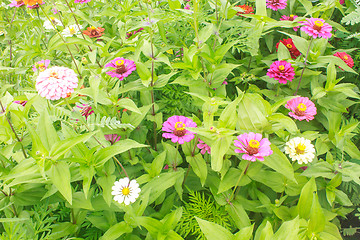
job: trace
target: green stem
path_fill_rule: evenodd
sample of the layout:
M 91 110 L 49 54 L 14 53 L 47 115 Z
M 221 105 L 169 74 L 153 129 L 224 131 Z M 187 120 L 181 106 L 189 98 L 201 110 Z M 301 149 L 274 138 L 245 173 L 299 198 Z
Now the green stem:
M 173 163 L 173 167 L 174 171 L 177 171 L 177 161 L 178 149 L 179 143 L 177 142 L 176 148 L 175 159 Z
M 303 75 L 304 72 L 306 68 L 307 64 L 307 60 L 311 45 L 313 41 L 313 38 L 311 38 L 308 49 L 307 50 L 306 57 L 305 55 L 304 67 L 302 71 L 300 76 L 298 85 L 296 90 L 294 94 L 294 96 L 296 96 L 298 91 L 300 87 L 301 82 Z
M 234 198 L 235 200 L 235 196 L 234 195 L 236 190 L 237 190 L 238 186 L 238 185 L 240 182 L 240 181 L 242 178 L 246 173 L 251 162 L 249 161 L 246 167 L 242 172 L 238 179 L 237 184 L 236 182 L 235 187 L 229 199 L 229 203 L 231 201 L 234 196 Z

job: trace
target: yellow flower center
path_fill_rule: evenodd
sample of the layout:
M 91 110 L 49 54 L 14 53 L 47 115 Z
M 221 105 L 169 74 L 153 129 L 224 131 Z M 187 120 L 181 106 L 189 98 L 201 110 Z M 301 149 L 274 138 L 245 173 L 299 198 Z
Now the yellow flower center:
M 181 131 L 184 130 L 185 124 L 181 122 L 176 122 L 175 124 L 175 128 L 177 131 Z
M 323 22 L 319 21 L 321 20 L 316 20 L 314 23 L 316 26 L 321 27 L 324 25 Z
M 257 140 L 250 140 L 249 142 L 249 146 L 252 148 L 257 148 L 255 149 L 259 148 L 260 144 Z
M 91 29 L 94 30 L 97 28 L 93 26 L 92 25 Z
M 283 71 L 285 69 L 284 65 L 281 65 L 278 67 L 280 71 Z
M 295 16 L 291 14 L 290 17 L 293 18 Z
M 300 143 L 295 149 L 297 155 L 298 154 L 304 154 L 305 152 L 306 146 L 305 145 Z
M 74 35 L 76 32 L 74 28 L 72 26 L 70 29 L 69 27 L 70 34 Z
M 44 63 L 40 63 L 39 65 L 38 63 L 39 69 L 41 72 L 45 70 L 46 68 L 45 64 Z
M 50 71 L 50 77 L 57 78 L 58 78 L 58 74 L 56 72 L 52 71 L 51 73 Z
M 130 194 L 130 190 L 129 187 L 124 187 L 122 190 L 122 194 L 126 196 Z
M 297 109 L 302 112 L 306 111 L 307 108 L 305 104 L 304 103 L 300 103 L 299 105 L 298 103 Z
M 124 60 L 117 60 L 116 63 L 117 66 L 122 66 L 124 64 Z
M 285 45 L 288 47 L 286 48 L 290 48 L 288 49 L 292 48 L 292 45 L 290 44 Z
M 348 56 L 344 55 L 346 56 L 343 56 L 343 59 L 348 60 Z

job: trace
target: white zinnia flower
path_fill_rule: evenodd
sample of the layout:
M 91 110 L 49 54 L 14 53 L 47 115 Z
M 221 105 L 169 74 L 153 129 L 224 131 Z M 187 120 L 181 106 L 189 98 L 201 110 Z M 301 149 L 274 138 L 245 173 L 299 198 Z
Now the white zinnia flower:
M 45 21 L 43 27 L 48 30 L 52 30 L 54 29 L 53 25 L 55 25 L 55 27 L 59 25 L 62 25 L 61 21 L 55 18 L 51 17 L 50 16 L 51 22 L 48 20 Z
M 120 181 L 115 181 L 114 185 L 111 190 L 113 190 L 111 194 L 114 195 L 114 200 L 120 203 L 125 203 L 123 204 L 128 205 L 131 203 L 135 202 L 138 197 L 141 190 L 139 187 L 139 184 L 135 181 L 137 180 L 132 180 L 130 181 L 128 177 L 118 180 Z
M 293 162 L 294 161 L 298 161 L 299 164 L 307 163 L 312 162 L 315 156 L 315 151 L 314 146 L 315 145 L 311 144 L 311 141 L 302 137 L 295 137 L 290 140 L 286 143 L 285 152 L 287 155 L 288 153 Z
M 72 24 L 74 25 L 71 25 L 67 27 L 62 31 L 62 35 L 65 37 L 70 37 L 74 35 L 80 34 L 80 30 L 78 26 L 76 24 Z

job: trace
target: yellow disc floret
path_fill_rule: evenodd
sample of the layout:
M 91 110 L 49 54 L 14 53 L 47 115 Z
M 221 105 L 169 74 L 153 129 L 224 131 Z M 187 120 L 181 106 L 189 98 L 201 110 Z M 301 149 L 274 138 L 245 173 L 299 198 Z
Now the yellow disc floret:
M 317 19 L 314 23 L 316 26 L 321 27 L 325 24 L 321 21 L 319 19 L 318 21 Z
M 300 143 L 300 145 L 299 143 L 295 149 L 296 153 L 297 154 L 304 154 L 305 152 L 306 146 L 305 145 Z
M 121 190 L 122 192 L 122 194 L 126 196 L 130 194 L 130 190 L 129 187 L 125 187 Z
M 306 111 L 307 107 L 304 103 L 300 103 L 299 105 L 298 103 L 297 109 L 302 112 Z
M 117 60 L 116 63 L 117 66 L 120 66 L 124 64 L 124 60 Z
M 287 44 L 288 45 L 286 45 L 288 49 L 289 47 L 289 49 L 293 47 L 291 44 Z
M 344 60 L 348 60 L 348 56 L 344 55 L 343 58 Z
M 283 71 L 285 69 L 284 65 L 281 65 L 277 68 L 279 68 L 279 70 Z
M 182 122 L 176 122 L 175 124 L 175 128 L 177 131 L 181 131 L 184 130 L 185 124 Z
M 249 147 L 253 148 L 257 148 L 255 149 L 259 148 L 260 144 L 259 141 L 253 139 L 249 141 Z

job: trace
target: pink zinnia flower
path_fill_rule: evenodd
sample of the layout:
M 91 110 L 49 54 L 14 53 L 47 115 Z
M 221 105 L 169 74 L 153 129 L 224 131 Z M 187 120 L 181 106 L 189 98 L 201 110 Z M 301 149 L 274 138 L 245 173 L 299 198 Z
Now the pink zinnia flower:
M 187 4 L 186 5 L 184 8 L 184 9 L 189 10 L 190 10 L 190 6 L 191 5 Z
M 115 58 L 105 65 L 105 67 L 112 67 L 116 69 L 114 70 L 112 70 L 105 73 L 109 75 L 112 77 L 116 77 L 121 81 L 126 77 L 130 75 L 135 69 L 136 71 L 136 66 L 134 62 L 134 61 L 122 58 Z
M 234 145 L 241 149 L 235 149 L 236 154 L 237 153 L 243 153 L 245 154 L 241 157 L 245 160 L 248 160 L 254 162 L 256 161 L 256 159 L 260 161 L 264 161 L 264 157 L 267 156 L 271 155 L 273 152 L 270 147 L 271 143 L 270 142 L 267 138 L 262 138 L 262 134 L 256 133 L 251 132 L 249 133 L 245 133 L 241 135 L 237 136 L 237 140 L 234 141 Z
M 301 121 L 305 120 L 308 122 L 314 119 L 314 115 L 318 114 L 317 113 L 317 108 L 316 108 L 314 103 L 307 97 L 297 97 L 290 100 L 286 102 L 285 108 L 290 109 L 289 116 L 290 116 Z
M 284 15 L 280 18 L 280 21 L 293 21 L 299 16 L 295 15 L 292 15 L 288 16 Z M 295 27 L 293 27 L 293 30 L 296 31 L 301 27 L 299 26 Z
M 182 116 L 175 116 L 177 115 L 170 117 L 163 123 L 162 131 L 165 131 L 162 135 L 164 138 L 171 139 L 172 142 L 182 144 L 185 142 L 190 142 L 194 137 L 194 133 L 190 131 L 185 129 L 185 127 L 197 127 L 197 124 L 190 119 L 186 117 Z
M 354 64 L 354 62 L 351 56 L 347 54 L 344 52 L 337 52 L 333 55 L 337 57 L 338 57 L 344 61 L 350 68 L 353 68 Z
M 280 9 L 285 9 L 287 5 L 287 0 L 266 0 L 266 4 L 267 8 L 269 8 L 275 11 L 279 10 Z
M 23 0 L 14 0 L 8 5 L 11 7 L 20 7 L 24 5 L 24 4 Z
M 40 73 L 36 80 L 36 89 L 40 96 L 44 97 L 51 100 L 57 100 L 61 98 L 66 98 L 68 93 L 72 93 L 78 85 L 78 79 L 76 73 L 71 69 L 64 67 L 52 67 Z
M 306 32 L 308 35 L 313 37 L 314 38 L 322 37 L 323 38 L 327 39 L 331 37 L 332 35 L 331 33 L 332 27 L 328 24 L 324 22 L 326 21 L 320 18 L 310 18 L 303 22 L 304 26 L 302 26 L 300 30 Z
M 208 154 L 211 154 L 211 147 L 206 144 L 200 139 L 197 140 L 199 140 L 199 144 L 197 144 L 197 147 L 202 150 L 199 152 L 204 155 L 206 151 Z
M 112 145 L 117 142 L 121 139 L 121 138 L 122 137 L 117 134 L 106 134 L 108 135 L 104 135 L 105 139 L 111 143 L 111 145 Z
M 74 3 L 79 3 L 84 4 L 89 2 L 92 0 L 75 0 Z
M 93 111 L 91 106 L 88 104 L 81 104 L 83 105 L 78 105 L 75 107 L 80 108 L 80 112 L 83 117 L 84 115 L 87 120 L 87 117 L 93 113 L 95 112 Z
M 50 60 L 40 60 L 42 61 L 38 61 L 35 65 L 34 64 L 32 69 L 35 73 L 36 72 L 39 70 L 40 72 L 44 72 L 42 71 L 46 70 L 50 63 Z
M 28 101 L 22 100 L 17 100 L 19 101 L 14 101 L 14 103 L 21 104 L 19 105 L 25 106 L 27 102 Z
M 286 84 L 288 80 L 289 81 L 292 81 L 294 78 L 295 74 L 294 69 L 291 65 L 291 64 L 286 61 L 275 61 L 270 67 L 267 74 L 270 78 L 274 78 L 274 79 L 279 81 L 279 83 Z
M 345 0 L 339 0 L 339 3 L 343 5 L 345 2 Z

